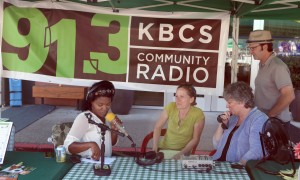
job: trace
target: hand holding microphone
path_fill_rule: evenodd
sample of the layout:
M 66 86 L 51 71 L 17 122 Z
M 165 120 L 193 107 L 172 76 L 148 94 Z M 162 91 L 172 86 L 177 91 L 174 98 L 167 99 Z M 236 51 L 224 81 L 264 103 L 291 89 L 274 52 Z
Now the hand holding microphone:
M 119 131 L 120 132 L 124 134 L 133 142 L 132 138 L 129 136 L 122 124 L 117 121 L 121 121 L 116 116 L 114 113 L 110 112 L 108 113 L 107 113 L 106 117 L 105 117 L 107 121 L 111 122 L 112 123 L 116 126 Z
M 228 124 L 229 119 L 231 115 L 231 113 L 229 112 L 225 112 L 224 114 L 220 114 L 217 118 L 217 120 L 220 124 L 221 122 L 221 127 L 224 129 L 228 129 L 227 125 L 225 124 Z

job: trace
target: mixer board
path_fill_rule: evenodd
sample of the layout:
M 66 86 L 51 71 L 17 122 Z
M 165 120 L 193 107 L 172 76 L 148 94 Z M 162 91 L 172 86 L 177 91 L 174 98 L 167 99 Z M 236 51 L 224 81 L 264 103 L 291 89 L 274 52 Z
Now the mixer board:
M 191 155 L 189 156 L 181 156 L 181 160 L 182 168 L 185 169 L 189 169 L 206 170 L 211 170 L 215 164 L 211 156 L 207 155 Z

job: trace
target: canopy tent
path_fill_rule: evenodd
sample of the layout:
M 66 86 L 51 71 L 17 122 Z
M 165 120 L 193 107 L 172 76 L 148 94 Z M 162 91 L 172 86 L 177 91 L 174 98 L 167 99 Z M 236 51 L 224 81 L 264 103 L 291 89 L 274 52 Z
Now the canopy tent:
M 265 19 L 288 20 L 296 20 L 300 22 L 300 0 L 55 0 L 57 1 L 50 0 L 46 0 L 54 3 L 74 4 L 78 3 L 88 5 L 92 8 L 101 7 L 99 8 L 111 9 L 114 13 L 137 10 L 151 11 L 174 12 L 226 12 L 230 14 L 232 18 L 232 37 L 235 44 L 233 47 L 232 69 L 234 74 L 232 78 L 236 77 L 236 64 L 238 53 L 238 45 L 240 18 L 251 19 Z M 37 3 L 45 0 L 23 0 L 32 2 L 33 1 Z
M 154 11 L 177 12 L 183 11 L 186 12 L 227 12 L 239 18 L 264 19 L 279 19 L 300 20 L 300 0 L 221 0 L 155 0 L 66 0 L 71 2 L 88 4 L 93 6 L 97 6 L 101 7 L 110 8 L 115 12 L 121 11 L 140 10 Z
M 152 11 L 148 13 L 153 15 L 153 12 L 166 12 L 170 13 L 175 12 L 180 14 L 180 12 L 221 12 L 230 14 L 232 18 L 232 36 L 234 44 L 233 49 L 232 68 L 233 72 L 232 81 L 236 81 L 236 64 L 238 53 L 238 48 L 237 44 L 239 35 L 239 22 L 240 18 L 255 19 L 279 19 L 300 20 L 300 0 L 222 0 L 224 1 L 216 0 L 55 0 L 25 0 L 22 2 L 34 2 L 33 6 L 37 6 L 41 3 L 47 1 L 54 7 L 60 4 L 71 7 L 75 5 L 82 4 L 86 5 L 92 9 L 104 9 L 116 13 L 131 12 L 135 10 Z M 10 0 L 16 4 L 23 1 L 14 0 Z
M 128 12 L 136 10 L 151 11 L 151 13 L 156 12 L 224 12 L 230 14 L 232 18 L 232 38 L 234 43 L 232 51 L 233 52 L 232 61 L 232 70 L 233 72 L 232 81 L 236 81 L 236 64 L 238 53 L 238 42 L 239 36 L 240 18 L 247 19 L 266 19 L 291 20 L 300 21 L 300 0 L 55 0 L 46 0 L 52 2 L 54 5 L 62 3 L 65 5 L 70 6 L 80 3 L 91 7 L 92 8 L 103 8 L 107 10 L 111 10 L 116 13 L 121 12 Z M 37 4 L 40 2 L 45 2 L 45 0 L 24 0 L 25 1 L 33 2 Z M 19 2 L 15 0 L 11 0 L 17 3 Z

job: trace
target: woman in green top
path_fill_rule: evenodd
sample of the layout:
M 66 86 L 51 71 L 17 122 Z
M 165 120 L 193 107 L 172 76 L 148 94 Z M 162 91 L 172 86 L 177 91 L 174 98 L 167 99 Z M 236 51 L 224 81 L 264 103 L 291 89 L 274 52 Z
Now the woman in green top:
M 205 118 L 201 108 L 195 107 L 196 103 L 196 90 L 192 85 L 188 84 L 183 84 L 178 87 L 176 91 L 176 101 L 169 104 L 165 107 L 160 117 L 155 125 L 153 139 L 153 150 L 157 153 L 160 149 L 165 150 L 174 150 L 179 151 L 171 159 L 179 159 L 181 155 L 190 154 L 193 148 L 198 145 L 204 126 L 205 122 Z M 165 126 L 166 122 L 168 125 L 167 130 L 165 135 L 163 139 L 159 141 L 161 129 Z

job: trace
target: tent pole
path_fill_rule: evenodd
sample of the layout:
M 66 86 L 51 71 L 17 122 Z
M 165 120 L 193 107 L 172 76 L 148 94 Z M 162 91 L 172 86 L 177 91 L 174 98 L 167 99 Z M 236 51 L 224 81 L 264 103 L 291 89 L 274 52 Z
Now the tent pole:
M 2 112 L 4 105 L 5 99 L 5 95 L 4 82 L 4 78 L 3 78 L 1 73 L 0 79 L 0 120 L 2 117 Z M 1 69 L 0 71 L 1 72 Z
M 237 80 L 238 64 L 237 64 L 239 49 L 238 45 L 239 33 L 239 26 L 240 22 L 239 18 L 236 17 L 236 15 L 233 16 L 233 20 L 232 27 L 233 27 L 232 34 L 233 44 L 232 55 L 231 68 L 231 83 L 236 82 Z

